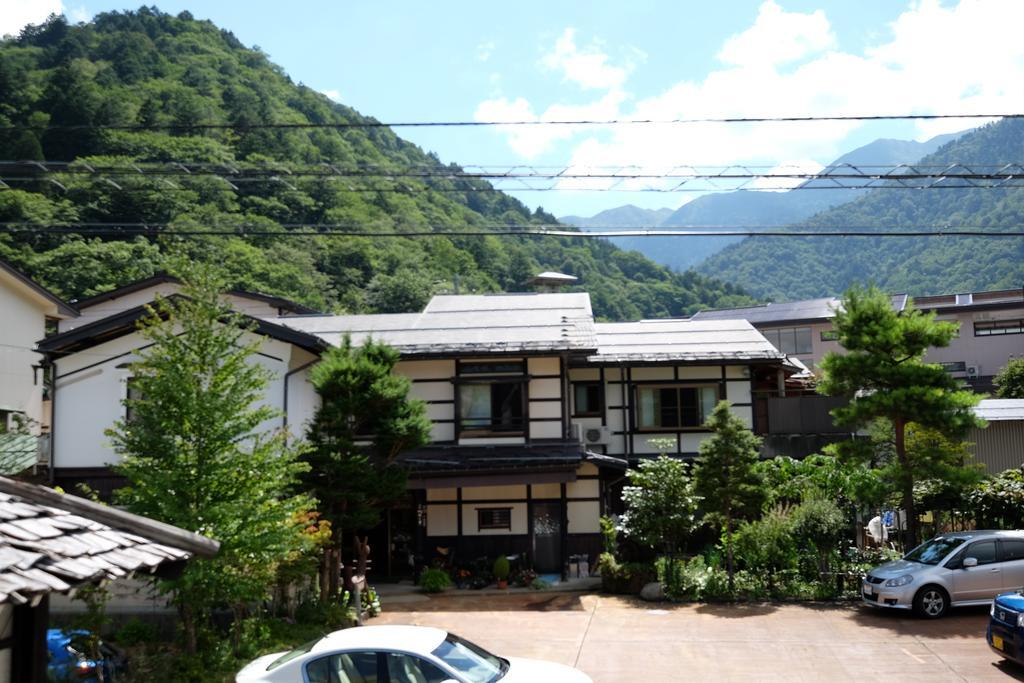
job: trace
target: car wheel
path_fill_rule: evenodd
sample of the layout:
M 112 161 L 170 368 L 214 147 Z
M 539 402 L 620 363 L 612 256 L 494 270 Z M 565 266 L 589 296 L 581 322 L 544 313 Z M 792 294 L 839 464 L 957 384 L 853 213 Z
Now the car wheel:
M 945 590 L 938 586 L 931 585 L 923 587 L 915 596 L 913 603 L 915 612 L 922 617 L 930 619 L 940 618 L 945 615 L 949 607 L 949 597 Z

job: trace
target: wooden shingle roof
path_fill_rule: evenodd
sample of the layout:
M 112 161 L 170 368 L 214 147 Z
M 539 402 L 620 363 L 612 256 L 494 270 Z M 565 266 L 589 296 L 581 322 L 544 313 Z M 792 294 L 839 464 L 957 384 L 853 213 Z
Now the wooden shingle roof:
M 25 603 L 44 593 L 69 591 L 82 584 L 124 577 L 136 572 L 152 572 L 165 563 L 185 561 L 195 555 L 213 556 L 220 544 L 205 537 L 153 520 L 39 486 L 0 477 L 0 602 Z

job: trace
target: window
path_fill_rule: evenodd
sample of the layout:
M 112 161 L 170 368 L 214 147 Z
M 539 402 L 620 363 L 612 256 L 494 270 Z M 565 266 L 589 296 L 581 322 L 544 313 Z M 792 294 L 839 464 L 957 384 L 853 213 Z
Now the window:
M 719 397 L 717 384 L 704 386 L 642 386 L 637 388 L 637 426 L 643 430 L 700 428 L 713 411 Z
M 574 410 L 574 416 L 600 416 L 603 410 L 602 401 L 602 388 L 600 382 L 581 382 L 573 384 Z
M 389 680 L 395 683 L 399 681 L 413 683 L 441 683 L 445 681 L 452 680 L 450 676 L 435 665 L 418 657 L 400 653 L 387 653 L 386 658 Z
M 797 328 L 782 328 L 761 330 L 762 335 L 780 351 L 786 354 L 809 354 L 813 352 L 811 329 L 807 326 Z
M 524 432 L 527 394 L 525 362 L 520 360 L 491 362 L 458 362 L 458 430 L 461 436 L 520 435 Z
M 478 526 L 478 530 L 496 529 L 511 530 L 511 507 L 503 507 L 501 508 L 477 508 Z
M 125 423 L 130 424 L 135 421 L 136 415 L 132 401 L 142 401 L 144 398 L 142 393 L 139 389 L 136 380 L 132 377 L 128 377 L 126 383 Z
M 495 382 L 463 384 L 459 388 L 459 403 L 460 432 L 467 435 L 499 433 L 512 434 L 522 433 L 524 428 L 525 402 L 525 382 Z
M 1001 541 L 1002 549 L 1002 557 L 1003 561 L 1009 561 L 1024 560 L 1024 541 L 1020 540 L 1007 540 L 1005 539 Z
M 306 665 L 306 672 L 309 683 L 377 683 L 377 652 L 354 652 L 337 654 L 315 660 Z
M 938 363 L 946 372 L 951 373 L 962 372 L 966 372 L 966 363 L 962 361 L 955 362 L 944 362 Z
M 457 636 L 449 633 L 445 640 L 432 653 L 447 665 L 461 674 L 464 678 L 472 683 L 493 683 L 503 677 L 508 669 L 508 662 L 499 658 L 476 645 Z
M 945 566 L 950 569 L 960 569 L 963 565 L 963 560 L 968 557 L 974 557 L 977 561 L 978 565 L 984 565 L 996 562 L 996 542 L 992 540 L 974 542 L 967 546 L 962 550 L 951 560 Z
M 824 330 L 820 332 L 820 339 L 822 342 L 839 341 L 839 333 L 835 330 Z
M 1024 319 L 1014 319 L 1012 320 L 984 321 L 978 321 L 974 322 L 974 336 L 991 336 L 1013 334 L 1020 334 L 1024 333 Z

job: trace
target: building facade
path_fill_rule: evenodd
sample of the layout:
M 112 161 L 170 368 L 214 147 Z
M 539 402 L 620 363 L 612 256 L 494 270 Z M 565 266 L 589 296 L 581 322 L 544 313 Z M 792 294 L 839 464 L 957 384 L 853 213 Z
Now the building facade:
M 443 559 L 460 562 L 500 555 L 521 555 L 540 572 L 561 573 L 572 555 L 586 555 L 592 562 L 601 549 L 599 520 L 617 494 L 629 463 L 662 452 L 692 458 L 708 434 L 701 426 L 717 401 L 725 399 L 752 428 L 757 420 L 751 396 L 757 375 L 785 376 L 800 370 L 746 321 L 652 321 L 633 323 L 596 323 L 585 293 L 435 296 L 420 313 L 342 316 L 248 309 L 262 342 L 254 361 L 263 364 L 274 376 L 265 399 L 284 414 L 282 421 L 264 428 L 286 427 L 300 439 L 319 402 L 307 375 L 323 350 L 349 336 L 356 345 L 371 337 L 397 349 L 401 357 L 395 371 L 411 379 L 411 396 L 425 401 L 432 424 L 431 444 L 401 456 L 410 473 L 408 501 L 389 512 L 388 519 L 371 540 L 371 546 L 389 551 L 376 553 L 378 573 L 401 574 L 412 564 Z M 117 460 L 102 432 L 123 416 L 130 364 L 144 343 L 134 326 L 147 309 L 140 303 L 168 283 L 153 283 L 148 297 L 143 287 L 103 299 L 107 315 L 66 329 L 40 344 L 55 369 L 55 421 L 52 468 L 55 481 L 67 485 L 84 479 L 103 492 L 117 485 L 106 468 Z M 253 299 L 234 293 L 234 297 L 251 307 Z

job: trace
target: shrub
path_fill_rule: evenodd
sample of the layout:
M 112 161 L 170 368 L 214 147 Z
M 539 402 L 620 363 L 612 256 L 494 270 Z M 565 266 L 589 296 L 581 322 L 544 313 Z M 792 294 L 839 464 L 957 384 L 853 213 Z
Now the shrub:
M 645 584 L 656 579 L 657 574 L 653 566 L 643 563 L 633 562 L 619 563 L 614 556 L 609 553 L 601 553 L 598 562 L 598 566 L 602 579 L 602 589 L 606 592 L 617 594 L 638 594 Z
M 696 600 L 717 600 L 731 597 L 728 585 L 728 576 L 726 572 L 717 567 L 708 566 L 702 556 L 697 556 L 689 560 L 661 558 L 656 562 L 658 580 L 662 583 L 666 597 L 673 601 Z
M 599 520 L 604 552 L 610 554 L 615 555 L 618 549 L 618 532 L 616 520 L 609 516 L 601 516 Z
M 507 581 L 510 571 L 510 563 L 506 556 L 499 556 L 495 561 L 493 567 L 493 574 L 498 582 Z
M 419 580 L 419 585 L 426 593 L 440 593 L 451 585 L 451 580 L 447 572 L 439 568 L 426 568 L 421 574 Z
M 766 513 L 760 520 L 743 523 L 737 531 L 734 540 L 737 557 L 746 569 L 766 577 L 769 592 L 775 593 L 775 577 L 779 572 L 796 568 L 798 557 L 793 537 L 793 524 L 789 509 L 778 507 Z
M 542 590 L 547 589 L 551 585 L 546 581 L 538 577 L 534 578 L 529 587 L 534 590 Z
M 157 638 L 157 630 L 155 626 L 136 617 L 128 620 L 116 631 L 115 638 L 116 642 L 123 645 L 131 646 L 155 641 Z

